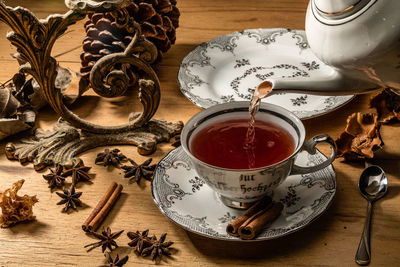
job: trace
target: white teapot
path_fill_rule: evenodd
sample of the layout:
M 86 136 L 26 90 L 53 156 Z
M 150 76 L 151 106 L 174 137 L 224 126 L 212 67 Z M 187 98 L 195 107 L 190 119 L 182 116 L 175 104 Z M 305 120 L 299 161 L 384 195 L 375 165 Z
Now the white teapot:
M 310 80 L 271 80 L 273 91 L 306 92 L 311 94 L 332 95 L 361 94 L 384 87 L 389 87 L 400 94 L 400 0 L 310 0 L 306 16 L 306 35 L 312 51 L 321 61 L 332 67 L 330 72 L 318 78 Z

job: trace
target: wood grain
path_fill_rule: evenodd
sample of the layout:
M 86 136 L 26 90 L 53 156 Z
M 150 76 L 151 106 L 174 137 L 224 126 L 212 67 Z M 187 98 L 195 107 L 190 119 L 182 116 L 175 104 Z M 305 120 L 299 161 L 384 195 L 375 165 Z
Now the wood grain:
M 91 171 L 95 176 L 92 183 L 79 186 L 85 207 L 69 214 L 61 213 L 62 206 L 57 206 L 58 196 L 50 192 L 41 173 L 35 172 L 31 165 L 22 166 L 17 162 L 9 162 L 2 152 L 0 159 L 0 188 L 4 189 L 23 177 L 26 181 L 21 193 L 36 194 L 40 202 L 33 208 L 38 221 L 20 224 L 8 229 L 0 229 L 0 266 L 98 266 L 105 263 L 101 251 L 97 249 L 87 253 L 83 246 L 94 241 L 82 231 L 81 226 L 112 180 L 124 185 L 123 193 L 103 225 L 110 225 L 114 232 L 123 229 L 130 231 L 150 229 L 150 233 L 158 236 L 168 231 L 167 239 L 175 242 L 176 251 L 173 256 L 162 261 L 160 265 L 193 266 L 355 266 L 354 257 L 366 215 L 366 202 L 358 192 L 357 181 L 364 166 L 347 164 L 338 159 L 334 164 L 337 174 L 337 194 L 333 205 L 316 221 L 301 231 L 276 240 L 252 243 L 236 243 L 213 240 L 188 233 L 162 215 L 153 202 L 148 181 L 139 185 L 129 184 L 118 169 L 110 169 L 94 165 L 95 156 L 103 147 L 86 152 L 82 157 L 87 164 L 93 167 Z M 181 94 L 176 79 L 179 65 L 184 56 L 201 43 L 222 34 L 250 28 L 272 28 L 277 27 L 303 29 L 307 0 L 235 0 L 181 0 L 177 2 L 181 12 L 180 28 L 177 33 L 177 42 L 166 55 L 158 70 L 162 88 L 162 98 L 156 117 L 174 121 L 186 121 L 200 110 Z M 386 147 L 376 161 L 388 172 L 390 188 L 388 195 L 375 204 L 372 231 L 372 266 L 398 266 L 400 259 L 398 248 L 400 244 L 400 194 L 400 176 L 398 171 L 400 166 L 400 145 L 398 141 L 399 125 L 383 126 L 382 133 Z M 135 92 L 127 99 L 98 99 L 91 91 L 72 108 L 82 117 L 93 122 L 108 124 L 126 121 L 128 114 L 137 101 Z M 344 107 L 334 112 L 305 122 L 308 137 L 321 133 L 327 133 L 336 139 L 344 127 L 347 116 L 356 111 L 368 111 L 368 96 L 360 96 Z M 17 65 L 9 56 L 14 50 L 4 36 L 8 30 L 4 25 L 0 25 L 0 82 L 8 80 L 17 70 Z M 41 1 L 13 0 L 6 3 L 11 6 L 20 5 L 31 8 L 40 18 L 54 12 L 66 12 L 63 1 Z M 82 23 L 77 23 L 56 45 L 54 55 L 80 44 L 84 35 Z M 136 256 L 127 245 L 128 239 L 125 233 L 117 240 L 120 246 L 114 253 L 129 254 L 128 266 L 154 265 L 149 259 Z M 58 58 L 63 66 L 78 71 L 80 49 Z M 49 129 L 57 119 L 53 111 L 46 107 L 40 113 L 37 126 Z M 122 152 L 140 163 L 147 158 L 138 155 L 134 146 L 120 146 Z M 156 163 L 173 148 L 168 144 L 161 144 L 153 156 Z M 69 90 L 74 91 L 78 87 L 76 78 Z M 18 136 L 6 141 L 16 140 L 22 136 Z M 4 141 L 0 148 L 3 152 Z

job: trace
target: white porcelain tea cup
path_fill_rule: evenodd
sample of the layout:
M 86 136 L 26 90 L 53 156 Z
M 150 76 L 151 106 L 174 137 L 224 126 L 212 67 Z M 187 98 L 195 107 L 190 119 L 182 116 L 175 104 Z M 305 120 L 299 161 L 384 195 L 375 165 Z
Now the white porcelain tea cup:
M 267 103 L 261 103 L 259 110 L 256 116 L 256 120 L 262 120 L 276 124 L 283 128 L 293 137 L 295 148 L 292 154 L 281 161 L 271 165 L 253 169 L 229 169 L 211 165 L 196 158 L 190 150 L 190 145 L 195 135 L 205 127 L 219 121 L 235 118 L 249 118 L 249 102 L 244 101 L 242 102 L 233 102 L 216 105 L 200 112 L 191 118 L 184 127 L 181 136 L 182 147 L 189 157 L 199 175 L 212 189 L 218 193 L 223 203 L 228 206 L 238 208 L 247 208 L 251 203 L 260 199 L 266 195 L 272 194 L 273 190 L 277 187 L 291 174 L 304 174 L 314 172 L 322 169 L 328 166 L 334 161 L 336 153 L 336 146 L 334 140 L 326 134 L 316 135 L 305 143 L 305 136 L 306 134 L 304 126 L 300 119 L 287 110 L 279 106 Z M 331 155 L 324 161 L 318 165 L 305 167 L 296 165 L 295 160 L 298 153 L 304 150 L 311 154 L 315 154 L 317 150 L 316 145 L 320 143 L 326 143 L 330 145 L 332 149 Z

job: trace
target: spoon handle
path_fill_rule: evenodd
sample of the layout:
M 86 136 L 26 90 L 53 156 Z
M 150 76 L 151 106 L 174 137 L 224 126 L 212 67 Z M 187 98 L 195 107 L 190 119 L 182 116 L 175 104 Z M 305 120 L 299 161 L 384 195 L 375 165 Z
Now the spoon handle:
M 368 201 L 367 212 L 366 222 L 365 223 L 364 228 L 358 248 L 356 253 L 355 260 L 357 264 L 362 265 L 368 265 L 370 262 L 371 253 L 370 246 L 370 229 L 372 214 L 373 206 L 371 201 Z

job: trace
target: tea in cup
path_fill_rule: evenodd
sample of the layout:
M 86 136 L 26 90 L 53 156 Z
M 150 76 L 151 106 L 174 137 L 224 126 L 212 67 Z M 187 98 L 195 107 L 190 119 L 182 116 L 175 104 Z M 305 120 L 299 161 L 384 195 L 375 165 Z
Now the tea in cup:
M 300 119 L 285 109 L 275 105 L 262 102 L 256 115 L 255 132 L 255 138 L 251 146 L 246 146 L 246 134 L 249 124 L 249 102 L 231 102 L 214 106 L 200 112 L 190 119 L 184 127 L 181 136 L 182 147 L 189 157 L 199 175 L 212 189 L 218 193 L 223 203 L 228 206 L 238 208 L 245 208 L 266 195 L 272 194 L 273 190 L 277 187 L 291 174 L 303 174 L 313 172 L 327 167 L 334 161 L 336 153 L 336 147 L 332 138 L 324 134 L 318 135 L 305 142 L 305 128 Z M 311 154 L 316 154 L 316 146 L 320 143 L 328 143 L 332 149 L 330 157 L 323 162 L 315 166 L 302 167 L 294 164 L 297 154 L 304 149 Z

